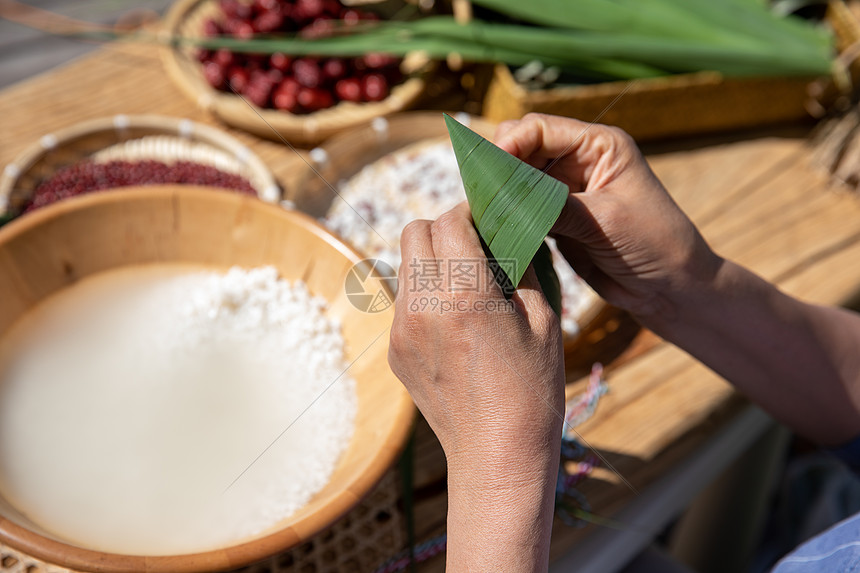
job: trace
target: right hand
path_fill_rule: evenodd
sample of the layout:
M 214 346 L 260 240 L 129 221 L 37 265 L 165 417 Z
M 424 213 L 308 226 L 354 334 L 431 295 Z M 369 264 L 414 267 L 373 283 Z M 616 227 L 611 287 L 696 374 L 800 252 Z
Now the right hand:
M 556 238 L 559 249 L 577 273 L 611 304 L 629 311 L 646 324 L 650 318 L 671 319 L 677 314 L 678 301 L 714 279 L 723 261 L 709 247 L 689 218 L 682 212 L 650 169 L 633 140 L 620 129 L 571 119 L 540 114 L 528 114 L 522 120 L 502 122 L 496 133 L 496 145 L 540 169 L 555 161 L 548 173 L 569 186 L 571 194 L 551 234 Z

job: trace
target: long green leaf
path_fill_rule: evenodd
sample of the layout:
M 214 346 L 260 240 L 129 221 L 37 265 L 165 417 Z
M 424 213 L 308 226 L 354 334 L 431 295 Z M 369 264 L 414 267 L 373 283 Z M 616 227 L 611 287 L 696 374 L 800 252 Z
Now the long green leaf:
M 598 32 L 492 23 L 476 20 L 462 26 L 447 16 L 425 18 L 412 22 L 391 22 L 379 24 L 360 34 L 313 40 L 297 38 L 260 38 L 248 40 L 225 38 L 209 38 L 190 41 L 207 48 L 224 47 L 235 51 L 256 52 L 282 51 L 286 53 L 349 56 L 378 51 L 401 55 L 415 51 L 424 51 L 432 57 L 444 57 L 453 52 L 460 53 L 464 59 L 472 61 L 500 61 L 513 65 L 522 65 L 534 60 L 572 70 L 589 77 L 626 79 L 676 73 L 710 70 L 730 75 L 824 75 L 830 71 L 831 50 L 827 43 L 799 39 L 786 43 L 755 41 L 726 45 L 709 41 L 644 35 L 620 31 Z
M 475 0 L 476 4 L 492 9 L 506 15 L 544 26 L 593 31 L 612 32 L 622 30 L 630 33 L 658 35 L 664 37 L 702 38 L 707 36 L 718 37 L 725 34 L 725 30 L 715 30 L 700 20 L 681 15 L 670 5 L 660 0 L 636 0 L 636 5 L 628 5 L 624 1 L 596 0 L 578 0 L 574 3 L 567 0 L 530 0 L 526 2 L 519 0 Z
M 754 45 L 720 46 L 701 41 L 645 36 L 631 33 L 609 32 L 605 33 L 577 32 L 555 28 L 542 28 L 472 21 L 469 25 L 450 25 L 446 19 L 428 18 L 409 24 L 417 33 L 425 33 L 461 40 L 470 40 L 491 47 L 518 46 L 535 55 L 535 59 L 547 58 L 564 59 L 569 54 L 585 54 L 600 59 L 632 61 L 676 72 L 706 70 L 719 71 L 730 75 L 815 74 L 827 73 L 830 66 L 830 49 L 807 45 L 800 49 L 762 43 Z
M 445 114 L 445 120 L 458 163 L 472 214 L 478 232 L 512 285 L 517 285 L 561 212 L 569 193 L 566 185 L 500 149 Z
M 592 55 L 586 50 L 566 51 L 564 46 L 554 50 L 555 54 L 527 49 L 519 39 L 520 27 L 512 27 L 505 36 L 495 36 L 493 43 L 481 40 L 483 29 L 472 24 L 462 27 L 449 17 L 426 18 L 423 27 L 416 27 L 417 22 L 384 24 L 360 34 L 312 40 L 295 37 L 261 37 L 250 39 L 241 39 L 225 37 L 201 38 L 176 38 L 177 42 L 191 44 L 209 49 L 225 48 L 235 52 L 256 53 L 282 52 L 297 55 L 336 56 L 360 56 L 372 51 L 402 56 L 414 52 L 422 52 L 433 58 L 442 59 L 453 53 L 461 55 L 465 60 L 475 62 L 502 62 L 519 67 L 537 59 L 548 66 L 556 66 L 575 71 L 582 76 L 597 79 L 628 79 L 666 75 L 665 70 L 638 62 Z
M 475 0 L 475 3 L 522 20 L 543 26 L 603 32 L 622 32 L 656 37 L 704 40 L 714 44 L 731 45 L 766 42 L 789 45 L 803 39 L 819 43 L 828 36 L 795 17 L 781 17 L 771 11 L 765 3 L 753 0 L 579 0 L 574 4 L 566 0 Z

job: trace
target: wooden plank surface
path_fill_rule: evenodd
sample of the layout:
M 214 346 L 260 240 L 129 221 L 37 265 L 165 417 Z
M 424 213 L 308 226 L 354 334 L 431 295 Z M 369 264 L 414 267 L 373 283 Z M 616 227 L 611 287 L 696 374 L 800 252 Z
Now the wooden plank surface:
M 843 304 L 856 298 L 860 281 L 860 204 L 855 196 L 832 189 L 816 165 L 811 164 L 805 139 L 795 134 L 772 133 L 716 142 L 686 142 L 648 155 L 653 168 L 682 207 L 693 217 L 716 250 L 745 264 L 794 294 L 820 303 Z M 609 370 L 610 393 L 604 397 L 594 418 L 579 428 L 582 435 L 639 491 L 704 441 L 745 404 L 724 381 L 679 350 L 646 333 L 637 341 L 637 349 Z M 47 74 L 0 91 L 0 117 L 5 118 L 0 140 L 0 167 L 40 136 L 82 120 L 116 114 L 159 113 L 215 124 L 168 81 L 156 53 L 149 47 L 113 45 Z M 444 457 L 426 425 L 419 425 L 417 482 L 417 533 L 421 539 L 443 532 L 446 500 L 444 490 Z M 305 153 L 221 126 L 261 156 L 285 188 L 295 184 L 303 173 Z M 610 515 L 636 494 L 615 475 L 604 468 L 580 486 L 597 514 Z M 554 532 L 553 555 L 558 555 L 578 540 L 584 531 L 557 524 Z M 427 571 L 442 570 L 443 561 L 439 557 L 422 568 Z M 573 389 L 582 388 L 582 381 L 570 380 Z

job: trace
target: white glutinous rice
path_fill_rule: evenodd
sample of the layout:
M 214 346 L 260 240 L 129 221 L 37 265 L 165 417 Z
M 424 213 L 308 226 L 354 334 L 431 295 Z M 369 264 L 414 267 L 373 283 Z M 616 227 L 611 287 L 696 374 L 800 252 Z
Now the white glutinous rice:
M 281 279 L 274 268 L 232 269 L 225 273 L 166 264 L 114 270 L 87 278 L 46 300 L 13 327 L 0 343 L 3 380 L 0 407 L 0 492 L 20 513 L 51 536 L 97 550 L 148 555 L 188 553 L 216 548 L 261 532 L 304 506 L 327 483 L 353 432 L 357 404 L 354 382 L 347 374 L 341 325 L 326 314 L 326 301 L 311 295 L 304 284 Z
M 367 166 L 340 187 L 339 194 L 324 220 L 328 227 L 348 240 L 369 256 L 385 260 L 396 269 L 400 263 L 399 241 L 403 228 L 414 219 L 434 219 L 466 199 L 454 151 L 449 140 L 422 141 L 390 154 Z M 562 291 L 562 328 L 567 335 L 575 335 L 579 330 L 578 320 L 598 297 L 574 271 L 559 252 L 554 241 L 549 240 Z

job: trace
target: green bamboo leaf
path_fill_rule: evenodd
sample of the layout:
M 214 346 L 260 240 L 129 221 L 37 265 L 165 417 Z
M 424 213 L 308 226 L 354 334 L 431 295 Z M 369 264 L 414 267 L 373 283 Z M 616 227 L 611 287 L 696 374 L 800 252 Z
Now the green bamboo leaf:
M 569 193 L 566 185 L 500 149 L 445 114 L 446 123 L 458 163 L 475 225 L 490 252 L 513 285 L 517 285 L 561 212 Z
M 492 187 L 498 190 L 509 180 L 516 168 L 516 164 L 505 160 L 509 154 L 494 146 L 487 146 L 482 152 L 485 157 L 478 161 L 470 161 L 471 154 L 484 145 L 487 141 L 476 133 L 468 129 L 458 130 L 460 141 L 459 145 L 453 145 L 475 225 L 480 225 L 484 215 L 495 195 L 481 192 L 484 187 Z M 446 114 L 444 117 L 450 133 L 453 124 L 461 125 Z M 481 234 L 485 241 L 490 242 Z
M 549 304 L 557 316 L 561 317 L 562 307 L 562 297 L 560 281 L 553 265 L 552 254 L 548 245 L 546 242 L 542 242 L 537 252 L 532 260 L 532 263 L 542 290 Z
M 496 185 L 488 179 L 480 184 L 487 188 L 505 190 L 493 196 L 478 226 L 482 236 L 492 250 L 493 244 L 499 232 L 513 213 L 522 206 L 523 202 L 527 199 L 536 180 L 532 169 L 526 169 L 531 166 L 522 163 L 514 163 L 513 173 L 500 185 Z M 503 171 L 505 168 L 498 167 L 497 171 Z M 489 157 L 480 159 L 487 162 Z M 507 158 L 503 158 L 503 162 L 508 163 Z M 502 163 L 494 163 L 490 165 L 502 165 Z

